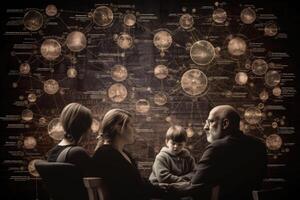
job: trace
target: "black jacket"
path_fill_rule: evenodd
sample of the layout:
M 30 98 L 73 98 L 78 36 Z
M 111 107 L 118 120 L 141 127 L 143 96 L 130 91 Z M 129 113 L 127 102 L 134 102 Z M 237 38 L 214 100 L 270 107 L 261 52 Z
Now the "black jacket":
M 132 162 L 130 163 L 123 157 L 121 153 L 110 145 L 103 145 L 97 149 L 93 157 L 94 167 L 95 167 L 94 171 L 95 176 L 102 177 L 104 180 L 108 188 L 108 194 L 111 200 L 142 200 L 149 199 L 150 196 L 160 196 L 165 194 L 158 188 L 151 185 L 149 181 L 142 178 L 137 168 L 135 161 L 133 160 L 128 152 L 125 152 Z
M 200 161 L 199 161 L 195 175 L 192 180 L 192 185 L 182 189 L 186 195 L 193 195 L 195 199 L 205 199 L 205 197 L 210 195 L 210 189 L 216 185 L 220 185 L 220 200 L 248 200 L 252 199 L 252 190 L 260 188 L 267 169 L 267 157 L 265 145 L 259 139 L 245 135 L 239 132 L 239 133 L 218 140 L 207 146 L 207 147 Z

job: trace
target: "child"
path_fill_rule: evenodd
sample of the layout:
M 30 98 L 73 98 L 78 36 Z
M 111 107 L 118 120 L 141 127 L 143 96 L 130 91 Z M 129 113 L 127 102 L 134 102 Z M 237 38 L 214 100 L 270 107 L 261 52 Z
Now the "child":
M 167 147 L 163 147 L 158 155 L 157 155 L 152 168 L 152 172 L 149 179 L 152 184 L 163 183 L 169 183 L 167 184 L 179 182 L 190 181 L 192 177 L 193 173 L 195 169 L 195 161 L 187 149 L 184 148 L 187 140 L 187 134 L 184 128 L 180 126 L 176 125 L 169 128 L 166 134 L 165 142 Z

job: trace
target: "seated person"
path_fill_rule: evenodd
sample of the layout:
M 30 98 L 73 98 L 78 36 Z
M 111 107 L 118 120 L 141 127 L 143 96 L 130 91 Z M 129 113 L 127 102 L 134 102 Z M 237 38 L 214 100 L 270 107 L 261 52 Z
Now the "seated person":
M 92 166 L 90 157 L 84 148 L 77 145 L 83 135 L 89 131 L 91 126 L 92 120 L 92 115 L 90 110 L 84 106 L 80 104 L 76 103 L 69 103 L 63 110 L 60 116 L 60 121 L 63 128 L 65 132 L 64 137 L 61 142 L 54 146 L 48 153 L 48 162 L 65 162 L 73 164 L 78 167 L 83 176 L 88 176 L 91 170 L 91 166 Z M 71 147 L 67 151 L 64 160 L 57 160 L 60 154 L 68 147 Z
M 158 187 L 156 188 L 150 183 L 145 181 L 141 176 L 134 160 L 129 153 L 124 149 L 125 145 L 134 143 L 134 138 L 135 130 L 133 126 L 132 117 L 129 112 L 121 109 L 112 109 L 106 113 L 102 121 L 102 124 L 100 132 L 99 141 L 97 145 L 96 150 L 93 156 L 93 160 L 95 164 L 95 176 L 103 178 L 107 187 L 110 200 L 120 200 L 124 199 L 137 200 L 143 200 L 148 199 L 155 194 L 161 195 L 157 193 L 163 192 Z
M 184 128 L 180 126 L 176 125 L 169 128 L 166 134 L 165 142 L 167 147 L 163 147 L 158 155 L 157 155 L 152 168 L 152 172 L 149 178 L 150 182 L 154 184 L 159 183 L 168 183 L 166 184 L 182 182 L 191 180 L 195 169 L 195 161 L 188 150 L 184 148 L 187 140 L 187 134 Z

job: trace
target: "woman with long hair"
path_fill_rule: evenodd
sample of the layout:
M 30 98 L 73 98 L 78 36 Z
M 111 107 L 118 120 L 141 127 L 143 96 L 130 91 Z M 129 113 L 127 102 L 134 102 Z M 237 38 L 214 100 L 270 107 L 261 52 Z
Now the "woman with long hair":
M 133 126 L 133 120 L 130 113 L 122 109 L 112 109 L 106 113 L 102 121 L 102 126 L 100 132 L 99 140 L 93 158 L 96 170 L 95 175 L 103 178 L 108 187 L 108 191 L 111 200 L 119 200 L 123 199 L 138 200 L 148 199 L 149 196 L 154 194 L 161 195 L 162 191 L 154 187 L 148 182 L 141 177 L 136 164 L 134 160 L 128 152 L 124 149 L 125 145 L 134 143 L 134 138 L 135 130 Z

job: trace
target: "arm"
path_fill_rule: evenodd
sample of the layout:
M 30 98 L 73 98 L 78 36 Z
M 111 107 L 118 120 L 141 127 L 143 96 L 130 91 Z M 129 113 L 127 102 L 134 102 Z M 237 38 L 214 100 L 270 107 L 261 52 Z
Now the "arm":
M 82 172 L 84 176 L 89 176 L 92 170 L 92 162 L 91 158 L 88 154 L 84 148 L 77 146 L 75 147 L 73 147 L 70 151 L 68 157 L 69 162 L 70 162 L 76 165 Z
M 171 173 L 167 162 L 166 159 L 163 158 L 158 156 L 155 160 L 154 164 L 153 165 L 153 172 L 156 176 L 158 180 L 158 182 L 163 183 L 171 183 L 184 181 L 184 179 L 182 177 L 174 175 Z
M 190 155 L 188 162 L 189 173 L 186 174 L 182 176 L 184 179 L 190 181 L 193 177 L 195 175 L 196 169 L 195 159 L 191 156 Z

